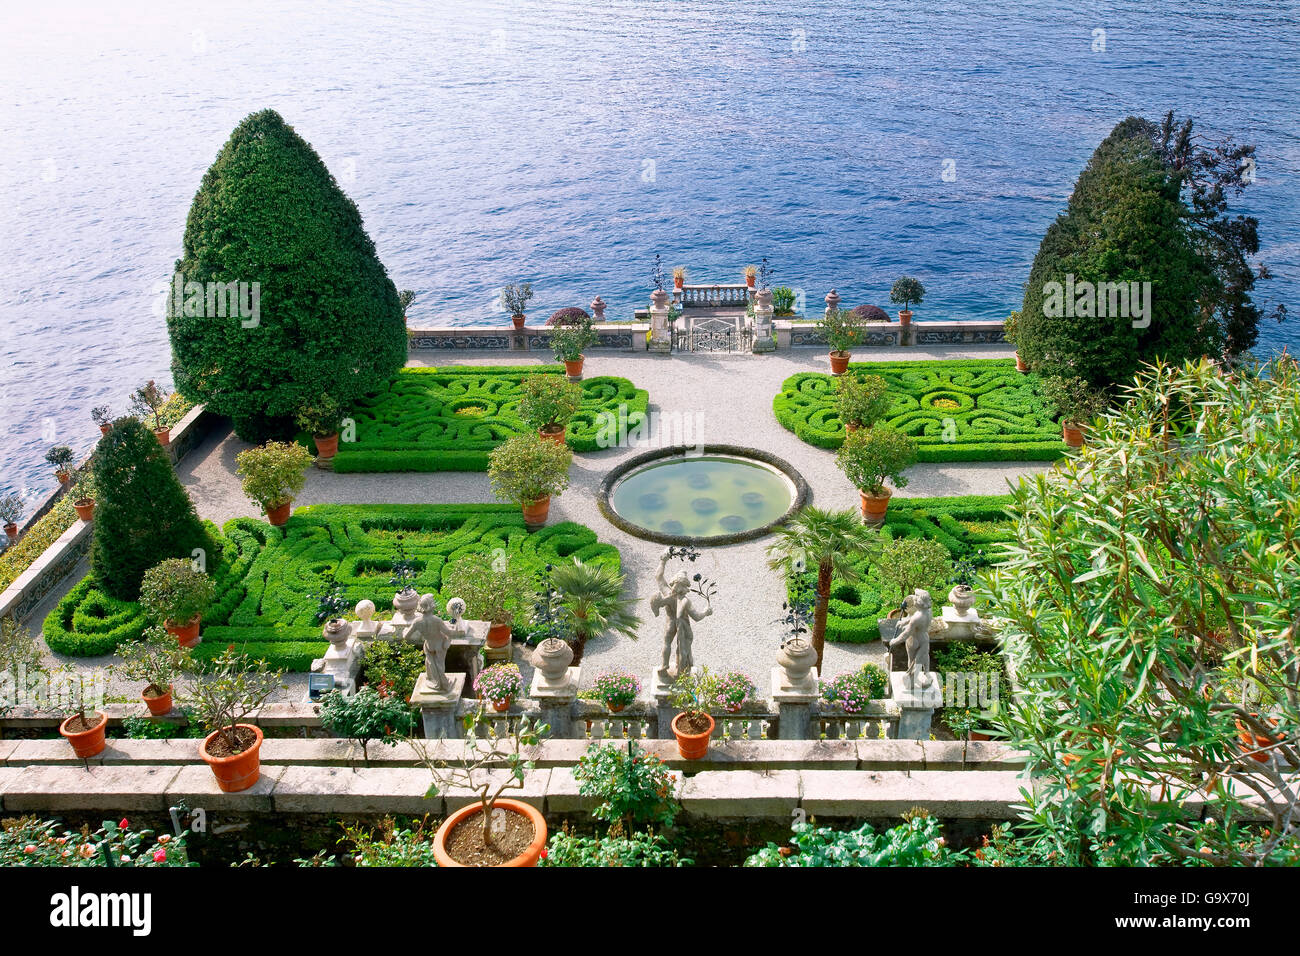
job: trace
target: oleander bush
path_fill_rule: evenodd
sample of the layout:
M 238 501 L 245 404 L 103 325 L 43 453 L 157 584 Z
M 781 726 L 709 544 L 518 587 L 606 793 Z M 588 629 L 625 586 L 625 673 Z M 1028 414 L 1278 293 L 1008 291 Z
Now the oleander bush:
M 1055 460 L 1066 453 L 1052 405 L 1043 397 L 1038 375 L 1017 373 L 1012 359 L 955 360 L 852 363 L 845 375 L 878 375 L 887 381 L 890 407 L 880 422 L 916 439 L 919 462 L 1006 460 Z M 846 436 L 837 406 L 836 378 L 828 374 L 805 372 L 788 378 L 772 404 L 778 422 L 809 444 L 828 449 L 838 449 Z
M 562 365 L 519 367 L 444 367 L 403 369 L 390 381 L 352 406 L 352 416 L 356 423 L 356 441 L 343 442 L 333 464 L 335 472 L 420 471 L 486 471 L 489 452 L 510 437 L 531 430 L 518 410 L 525 376 L 565 374 Z M 641 422 L 648 408 L 648 393 L 622 377 L 598 376 L 581 381 L 581 401 L 567 428 L 567 442 L 575 452 L 590 452 L 600 448 L 602 413 L 612 414 L 616 421 L 624 408 L 629 430 Z
M 567 521 L 529 533 L 517 508 L 503 505 L 319 505 L 299 509 L 284 527 L 284 536 L 261 520 L 245 517 L 233 519 L 216 535 L 218 559 L 211 573 L 216 597 L 203 615 L 203 642 L 192 651 L 197 660 L 206 661 L 231 646 L 255 659 L 265 658 L 278 670 L 305 671 L 328 647 L 315 620 L 318 596 L 329 579 L 337 580 L 349 605 L 366 597 L 381 611 L 391 611 L 395 587 L 390 583 L 393 557 L 399 536 L 416 573 L 412 585 L 422 593 L 438 593 L 440 605 L 454 595 L 442 593 L 442 570 L 447 564 L 504 551 L 512 568 L 531 579 L 547 565 L 576 557 L 587 563 L 619 570 L 621 560 L 615 547 L 598 542 L 592 529 Z M 44 637 L 52 650 L 77 657 L 110 653 L 123 641 L 138 639 L 149 621 L 138 603 L 116 599 L 103 592 L 91 576 L 74 586 L 44 621 Z

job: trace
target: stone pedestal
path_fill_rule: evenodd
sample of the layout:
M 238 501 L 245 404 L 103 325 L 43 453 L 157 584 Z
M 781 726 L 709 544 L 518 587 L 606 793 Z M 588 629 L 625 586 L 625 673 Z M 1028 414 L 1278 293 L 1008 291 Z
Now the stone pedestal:
M 759 290 L 754 297 L 754 318 L 752 352 L 760 354 L 776 351 L 776 342 L 773 329 L 773 295 L 771 290 Z
M 671 703 L 671 689 L 676 677 L 670 673 L 666 674 L 659 668 L 653 668 L 648 685 L 650 698 L 654 701 L 657 714 L 657 739 L 674 739 L 671 724 L 679 710 Z M 692 668 L 692 673 L 699 674 L 702 668 Z
M 590 305 L 592 313 L 593 324 L 603 324 L 606 320 L 605 314 L 606 304 L 598 294 Z
M 356 693 L 356 679 L 360 671 L 364 652 L 362 643 L 352 636 L 353 624 L 349 622 L 339 622 L 331 621 L 322 632 L 330 644 L 323 657 L 312 661 L 311 672 L 329 674 L 334 677 L 334 688 L 346 697 Z
M 798 683 L 789 682 L 789 676 L 783 667 L 777 666 L 771 670 L 771 697 L 778 710 L 778 738 L 784 740 L 806 740 L 812 738 L 811 727 L 812 707 L 819 698 L 818 672 L 815 667 L 811 668 L 806 679 Z
M 647 351 L 662 354 L 670 354 L 672 347 L 671 327 L 668 319 L 670 307 L 670 303 L 668 293 L 662 290 L 657 290 L 651 294 L 650 317 L 651 321 L 650 340 Z
M 937 672 L 928 672 L 929 683 L 924 688 L 911 686 L 905 672 L 891 672 L 890 677 L 892 695 L 900 710 L 897 738 L 904 739 L 929 740 L 933 711 L 943 705 L 942 683 Z
M 980 620 L 978 613 L 973 607 L 963 613 L 951 605 L 944 605 L 941 616 L 945 627 L 945 635 L 948 639 L 957 640 L 962 640 L 974 637 Z
M 410 703 L 421 710 L 424 737 L 430 739 L 459 739 L 463 734 L 457 718 L 457 709 L 465 688 L 466 674 L 452 673 L 447 674 L 448 688 L 444 691 L 439 691 L 429 686 L 426 674 L 422 672 L 417 679 Z
M 539 671 L 535 672 L 530 688 L 529 695 L 539 703 L 540 720 L 550 726 L 550 737 L 554 739 L 567 739 L 577 736 L 573 731 L 573 706 L 576 700 L 580 681 L 581 667 L 568 667 L 562 680 L 551 682 Z

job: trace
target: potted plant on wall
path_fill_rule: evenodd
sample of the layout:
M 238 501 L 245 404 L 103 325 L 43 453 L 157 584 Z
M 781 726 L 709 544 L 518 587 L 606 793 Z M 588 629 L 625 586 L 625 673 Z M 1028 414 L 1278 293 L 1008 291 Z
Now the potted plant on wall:
M 534 867 L 546 846 L 547 828 L 543 815 L 527 803 L 502 797 L 505 790 L 522 788 L 534 762 L 524 760 L 521 753 L 524 747 L 534 747 L 550 730 L 549 726 L 522 716 L 509 735 L 499 733 L 497 722 L 486 719 L 481 707 L 465 719 L 464 753 L 454 764 L 444 759 L 432 759 L 423 741 L 413 740 L 411 744 L 434 778 L 428 796 L 456 787 L 474 792 L 479 798 L 447 816 L 434 837 L 434 857 L 440 867 L 491 866 Z
M 196 569 L 190 559 L 172 558 L 163 561 L 146 571 L 142 579 L 140 591 L 140 603 L 146 614 L 173 635 L 181 646 L 190 647 L 198 644 L 201 618 L 214 599 L 215 588 L 211 579 L 207 574 Z
M 300 408 L 296 416 L 296 423 L 302 429 L 312 435 L 319 458 L 326 460 L 332 459 L 338 452 L 339 434 L 343 419 L 343 411 L 338 402 L 329 395 L 322 393 L 317 400 Z
M 623 597 L 624 574 L 603 564 L 585 563 L 575 557 L 571 562 L 560 562 L 552 566 L 550 581 L 557 595 L 557 603 L 573 636 L 574 665 L 580 665 L 588 639 L 602 634 L 613 633 L 635 640 L 640 621 L 632 609 L 636 599 Z
M 102 435 L 107 435 L 112 426 L 112 411 L 110 406 L 97 406 L 91 409 L 92 419 L 99 428 Z
M 829 309 L 818 322 L 818 327 L 828 343 L 830 365 L 832 374 L 841 375 L 846 371 L 851 357 L 851 349 L 861 342 L 863 333 L 862 322 L 850 310 L 836 309 Z
M 913 316 L 910 307 L 913 303 L 921 304 L 925 294 L 925 290 L 921 282 L 914 277 L 904 276 L 896 280 L 891 289 L 890 298 L 892 302 L 903 306 L 899 313 L 899 317 L 902 333 L 905 339 Z
M 720 707 L 728 713 L 739 713 L 746 704 L 755 702 L 757 698 L 757 687 L 749 676 L 739 671 L 730 671 L 718 678 L 714 701 L 714 705 Z
M 67 486 L 71 477 L 70 466 L 74 458 L 74 454 L 71 448 L 67 446 L 54 446 L 48 450 L 44 456 L 45 461 L 54 467 L 56 478 L 62 486 Z
M 502 307 L 511 314 L 514 329 L 521 330 L 525 327 L 527 302 L 532 298 L 533 294 L 531 283 L 512 283 L 505 286 L 502 290 L 500 300 Z
M 584 350 L 596 342 L 597 338 L 590 319 L 584 319 L 574 324 L 558 327 L 551 337 L 551 347 L 557 360 L 563 362 L 570 381 L 574 381 L 581 377 L 585 357 Z
M 679 265 L 673 268 L 672 272 L 674 288 L 678 290 L 682 289 L 688 274 L 687 267 Z
M 69 492 L 69 495 L 73 502 L 73 506 L 80 520 L 90 522 L 93 518 L 96 489 L 93 469 L 88 468 L 83 470 Z
M 11 492 L 0 497 L 0 518 L 3 522 L 3 529 L 10 545 L 17 541 L 18 535 L 18 527 L 17 522 L 21 520 L 25 512 L 26 497 L 21 492 Z
M 68 715 L 59 727 L 59 733 L 68 741 L 77 757 L 84 759 L 98 755 L 106 746 L 105 733 L 108 719 L 106 714 L 92 708 L 94 702 L 103 698 L 106 683 L 99 674 L 88 675 L 70 667 L 62 667 L 55 670 L 51 676 L 52 689 L 57 686 L 58 697 Z
M 874 425 L 888 413 L 891 404 L 886 380 L 876 375 L 853 376 L 843 375 L 837 380 L 836 405 L 839 416 L 848 434 L 862 428 L 868 428 Z
M 241 452 L 236 456 L 237 472 L 241 478 L 244 494 L 266 511 L 269 523 L 274 526 L 283 526 L 290 516 L 292 501 L 306 483 L 306 469 L 312 465 L 312 457 L 305 447 L 296 443 L 269 441 L 263 445 Z
M 480 699 L 489 702 L 495 711 L 504 712 L 508 710 L 515 699 L 523 694 L 525 686 L 518 665 L 510 661 L 491 665 L 479 673 L 474 682 L 474 688 Z
M 120 646 L 117 653 L 123 658 L 117 668 L 128 678 L 146 683 L 140 696 L 153 716 L 164 716 L 173 709 L 173 687 L 184 672 L 193 666 L 189 650 L 178 645 L 163 627 L 152 625 L 145 629 L 141 639 Z
M 754 265 L 748 265 L 744 267 L 743 274 L 746 286 L 750 289 L 755 289 L 756 281 L 758 274 L 758 267 Z
M 200 720 L 208 734 L 199 748 L 200 755 L 213 771 L 220 789 L 225 792 L 238 792 L 253 786 L 260 777 L 260 749 L 263 739 L 261 728 L 245 721 L 282 685 L 283 673 L 271 670 L 265 660 L 252 661 L 247 655 L 236 653 L 232 646 L 199 669 L 194 685 L 193 695 Z
M 635 702 L 640 694 L 641 686 L 636 676 L 628 672 L 617 671 L 613 672 L 605 672 L 597 676 L 594 685 L 594 694 L 608 709 L 611 713 L 619 713 L 627 706 Z
M 568 448 L 540 438 L 536 433 L 529 432 L 511 437 L 489 454 L 488 474 L 494 495 L 502 500 L 518 503 L 523 511 L 525 522 L 531 529 L 546 523 L 551 498 L 563 492 L 569 485 L 568 471 L 573 455 Z
M 521 396 L 518 407 L 519 416 L 539 433 L 541 437 L 561 445 L 565 444 L 565 430 L 568 423 L 577 412 L 583 399 L 583 392 L 580 385 L 563 380 L 559 375 L 546 374 L 526 375 L 520 383 Z
M 493 558 L 481 552 L 474 552 L 451 563 L 443 569 L 441 592 L 447 599 L 458 597 L 465 602 L 467 619 L 487 620 L 490 626 L 486 640 L 487 647 L 497 648 L 506 646 L 510 641 L 515 618 L 532 599 L 530 578 L 504 555 Z
M 1004 341 L 1008 344 L 1015 346 L 1019 328 L 1020 316 L 1019 311 L 1012 311 L 1004 321 Z M 1016 370 L 1021 373 L 1029 372 L 1029 367 L 1016 350 L 1015 354 Z
M 130 397 L 130 403 L 133 411 L 142 419 L 153 418 L 153 430 L 161 445 L 168 446 L 170 439 L 170 428 L 162 425 L 161 410 L 168 397 L 168 393 L 157 386 L 154 380 L 149 380 L 145 385 L 135 391 Z
M 710 738 L 716 723 L 708 712 L 710 705 L 716 700 L 718 687 L 717 679 L 704 667 L 697 672 L 693 671 L 679 676 L 671 687 L 670 698 L 672 705 L 681 711 L 672 720 L 672 730 L 677 740 L 679 753 L 683 759 L 701 759 L 706 755 Z
M 1063 441 L 1072 448 L 1080 448 L 1084 444 L 1083 427 L 1105 408 L 1107 403 L 1104 395 L 1090 386 L 1084 379 L 1074 376 L 1054 376 L 1043 379 L 1042 386 L 1044 397 L 1055 406 L 1061 421 Z
M 907 479 L 903 472 L 917 460 L 917 444 L 914 439 L 888 426 L 878 425 L 848 435 L 837 453 L 837 465 L 859 491 L 864 520 L 876 525 L 883 522 L 892 491 L 885 483 L 890 482 L 897 490 L 906 487 Z

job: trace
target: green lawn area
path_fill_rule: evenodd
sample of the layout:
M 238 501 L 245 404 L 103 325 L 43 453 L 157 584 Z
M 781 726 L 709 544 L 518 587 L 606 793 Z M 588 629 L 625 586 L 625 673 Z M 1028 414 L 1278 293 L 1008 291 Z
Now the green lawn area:
M 217 585 L 217 601 L 204 617 L 199 657 L 217 654 L 231 644 L 280 668 L 304 672 L 328 647 L 314 618 L 316 601 L 332 571 L 351 604 L 368 597 L 380 612 L 390 610 L 395 588 L 389 583 L 397 536 L 419 570 L 415 585 L 421 593 L 439 592 L 443 565 L 472 552 L 488 553 L 504 548 L 522 569 L 539 570 L 548 563 L 573 557 L 618 568 L 621 560 L 614 546 L 598 542 L 594 531 L 577 523 L 558 523 L 529 534 L 516 506 L 491 505 L 320 505 L 297 509 L 282 531 L 256 519 L 240 518 L 227 522 L 220 537 L 223 551 L 213 576 Z M 80 656 L 109 653 L 122 641 L 137 638 L 147 623 L 137 604 L 108 598 L 89 576 L 74 587 L 45 620 L 44 635 L 53 651 Z
M 332 466 L 336 472 L 424 471 L 486 471 L 488 452 L 510 437 L 528 429 L 517 413 L 522 377 L 534 374 L 564 375 L 563 365 L 541 366 L 404 368 L 378 391 L 364 398 L 350 413 L 356 424 L 355 442 L 342 441 Z M 621 377 L 598 376 L 583 380 L 584 402 L 565 432 L 568 443 L 576 453 L 599 449 L 600 417 L 602 412 L 625 415 L 629 428 L 635 428 L 648 408 L 648 393 Z
M 879 375 L 887 381 L 892 404 L 885 423 L 917 439 L 920 462 L 1007 460 L 1054 460 L 1063 456 L 1065 448 L 1052 406 L 1040 394 L 1037 375 L 1018 373 L 1012 359 L 978 359 L 852 363 L 846 375 Z M 802 372 L 787 379 L 772 405 L 778 422 L 808 443 L 826 449 L 838 449 L 846 432 L 836 410 L 834 375 Z

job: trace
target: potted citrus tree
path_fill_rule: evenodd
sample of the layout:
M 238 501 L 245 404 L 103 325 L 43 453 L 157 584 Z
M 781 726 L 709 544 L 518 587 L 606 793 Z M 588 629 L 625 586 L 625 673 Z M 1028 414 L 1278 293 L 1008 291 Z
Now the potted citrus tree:
M 503 308 L 511 314 L 514 328 L 521 330 L 525 327 L 527 302 L 532 298 L 533 294 L 531 283 L 512 283 L 503 287 L 500 298 L 500 302 Z
M 557 360 L 564 363 L 566 372 L 571 381 L 581 377 L 585 358 L 583 351 L 597 340 L 590 318 L 557 328 L 551 335 L 551 347 Z
M 501 500 L 519 503 L 527 526 L 536 528 L 545 524 L 549 512 L 550 500 L 565 490 L 569 483 L 568 469 L 573 455 L 568 448 L 540 438 L 536 433 L 531 432 L 511 437 L 490 453 L 488 472 L 493 493 Z
M 152 715 L 161 716 L 172 711 L 174 686 L 184 672 L 192 666 L 190 652 L 177 644 L 164 628 L 154 624 L 146 629 L 140 639 L 120 646 L 117 653 L 122 657 L 118 668 L 126 678 L 144 682 L 141 697 Z
M 481 707 L 465 719 L 464 754 L 454 762 L 431 757 L 423 741 L 412 740 L 412 746 L 434 777 L 428 796 L 456 787 L 470 790 L 479 798 L 450 814 L 434 835 L 434 857 L 440 867 L 535 867 L 546 845 L 547 827 L 543 815 L 531 805 L 502 796 L 507 790 L 523 788 L 526 773 L 535 765 L 522 757 L 523 747 L 534 747 L 549 731 L 549 726 L 522 716 L 509 734 L 500 733 L 498 723 L 487 719 Z
M 70 667 L 62 667 L 52 673 L 53 682 L 59 688 L 58 695 L 68 715 L 59 727 L 59 732 L 71 745 L 77 757 L 84 759 L 98 755 L 106 746 L 105 733 L 108 717 L 102 712 L 91 709 L 93 700 L 102 698 L 105 683 L 96 675 L 91 675 L 88 684 L 86 674 Z
M 0 497 L 0 518 L 3 522 L 5 534 L 10 546 L 18 539 L 18 527 L 17 522 L 24 516 L 26 498 L 21 492 L 10 492 Z
M 903 306 L 899 313 L 899 317 L 903 338 L 906 339 L 913 315 L 910 307 L 913 303 L 921 305 L 926 291 L 918 279 L 906 275 L 896 280 L 891 289 L 890 298 L 892 302 Z
M 56 478 L 60 484 L 65 486 L 69 483 L 71 475 L 69 467 L 75 457 L 71 448 L 67 446 L 54 446 L 48 450 L 44 456 L 44 460 L 54 467 Z
M 577 412 L 583 399 L 583 392 L 580 385 L 566 381 L 557 375 L 549 374 L 526 375 L 520 383 L 521 395 L 518 407 L 519 416 L 539 433 L 541 437 L 562 445 L 565 443 L 565 430 L 568 423 Z
M 265 660 L 253 661 L 246 655 L 237 653 L 232 646 L 200 668 L 195 680 L 193 694 L 196 709 L 202 724 L 208 732 L 199 749 L 200 755 L 213 771 L 220 789 L 225 792 L 238 792 L 253 786 L 260 777 L 260 749 L 264 735 L 258 726 L 245 721 L 282 685 L 283 673 L 271 670 Z
M 1020 316 L 1019 311 L 1012 311 L 1004 321 L 1004 341 L 1014 347 L 1019 330 Z M 1025 373 L 1029 372 L 1029 367 L 1016 350 L 1015 355 L 1016 368 L 1018 372 Z
M 93 519 L 96 489 L 93 469 L 86 468 L 78 478 L 69 492 L 74 508 L 80 520 L 89 522 Z
M 716 701 L 718 693 L 718 681 L 705 667 L 697 671 L 692 671 L 678 676 L 671 688 L 670 702 L 681 711 L 672 719 L 672 730 L 677 740 L 679 755 L 684 759 L 702 759 L 705 755 L 716 723 L 708 711 L 711 704 Z
M 305 485 L 307 468 L 312 464 L 312 457 L 306 448 L 296 443 L 269 441 L 263 445 L 241 452 L 236 456 L 237 472 L 241 478 L 243 490 L 249 499 L 265 509 L 269 523 L 274 526 L 283 526 L 289 518 L 293 499 Z
M 521 610 L 531 603 L 533 596 L 530 578 L 505 556 L 494 559 L 483 553 L 475 552 L 455 561 L 443 569 L 441 592 L 447 599 L 458 597 L 465 601 L 467 619 L 487 620 L 490 625 L 486 640 L 487 646 L 495 648 L 503 647 L 510 642 L 514 620 Z
M 168 393 L 157 386 L 154 380 L 149 380 L 146 384 L 135 391 L 130 398 L 131 409 L 142 419 L 153 418 L 153 430 L 160 443 L 165 446 L 170 442 L 170 428 L 162 424 L 161 411 L 168 398 Z
M 897 489 L 906 487 L 907 479 L 903 472 L 917 460 L 917 445 L 914 439 L 888 426 L 877 425 L 848 435 L 837 453 L 837 465 L 859 491 L 863 518 L 870 523 L 879 524 L 883 522 L 892 492 L 886 485 L 887 480 Z
M 343 411 L 338 402 L 327 394 L 322 394 L 316 401 L 300 408 L 296 416 L 296 422 L 300 428 L 312 435 L 319 459 L 330 460 L 338 453 L 339 433 L 343 418 Z
M 107 435 L 112 426 L 112 411 L 110 406 L 97 406 L 92 409 L 91 413 L 92 419 L 99 428 L 102 435 Z
M 211 604 L 215 596 L 215 588 L 211 578 L 205 573 L 196 569 L 189 559 L 173 558 L 165 560 L 144 572 L 140 589 L 140 603 L 146 614 L 157 623 L 161 623 L 168 633 L 172 634 L 181 646 L 192 647 L 201 642 L 200 627 L 202 615 Z
M 1044 397 L 1054 405 L 1061 420 L 1063 441 L 1072 448 L 1080 448 L 1084 444 L 1083 427 L 1105 408 L 1107 403 L 1103 394 L 1092 388 L 1084 379 L 1074 376 L 1054 376 L 1043 379 L 1042 386 Z
M 840 309 L 829 309 L 818 322 L 818 327 L 827 341 L 831 371 L 836 375 L 842 375 L 847 369 L 851 356 L 851 349 L 861 342 L 863 333 L 862 322 L 852 311 Z
M 844 375 L 837 380 L 836 405 L 839 416 L 849 434 L 860 428 L 869 428 L 888 413 L 891 404 L 886 381 L 882 377 L 875 375 L 856 376 Z

